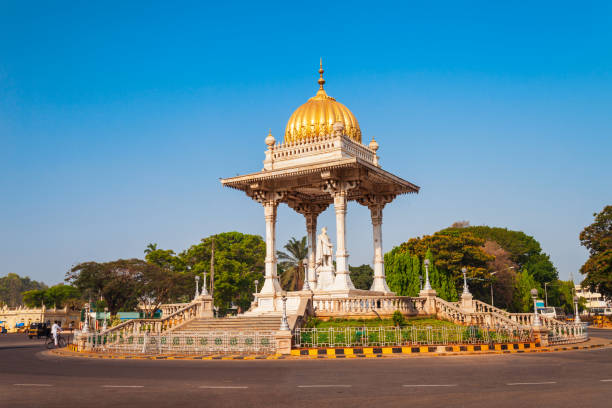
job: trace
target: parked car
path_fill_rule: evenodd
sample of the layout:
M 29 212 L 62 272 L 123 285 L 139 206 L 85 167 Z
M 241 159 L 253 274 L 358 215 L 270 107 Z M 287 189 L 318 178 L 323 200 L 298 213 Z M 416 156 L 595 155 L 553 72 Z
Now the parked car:
M 605 308 L 601 307 L 596 307 L 598 308 L 593 308 L 590 310 L 591 314 L 595 315 L 612 316 L 612 308 L 606 307 Z
M 565 313 L 562 308 L 558 307 L 541 307 L 539 308 L 538 309 L 538 313 L 543 316 L 552 318 L 558 320 L 562 321 L 566 319 Z
M 39 338 L 44 337 L 49 337 L 50 335 L 51 328 L 49 327 L 44 323 L 32 323 L 29 327 L 27 333 L 28 337 L 31 339 L 35 337 Z

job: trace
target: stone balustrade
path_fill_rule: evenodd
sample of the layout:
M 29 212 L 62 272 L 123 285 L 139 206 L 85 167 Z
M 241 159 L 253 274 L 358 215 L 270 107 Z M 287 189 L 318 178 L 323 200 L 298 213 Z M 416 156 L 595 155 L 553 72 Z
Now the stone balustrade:
M 401 296 L 355 296 L 357 297 L 337 298 L 329 298 L 331 297 L 320 298 L 314 297 L 313 302 L 314 311 L 317 317 L 335 317 L 364 316 L 368 315 L 391 316 L 396 310 L 406 315 L 415 315 L 424 314 L 425 298 L 416 298 Z
M 542 326 L 549 330 L 549 335 L 551 338 L 551 343 L 569 343 L 579 341 L 586 340 L 587 336 L 585 328 L 585 324 L 581 323 L 562 322 L 550 317 L 539 315 Z M 511 319 L 519 323 L 519 324 L 532 326 L 534 321 L 534 313 L 511 313 L 510 315 Z
M 378 160 L 375 152 L 368 147 L 354 141 L 345 135 L 338 136 L 330 135 L 322 135 L 313 137 L 309 139 L 301 139 L 297 141 L 274 145 L 269 150 L 269 157 L 275 168 L 284 167 L 284 162 L 296 160 L 303 161 L 305 157 L 316 155 L 320 157 L 329 154 L 331 159 L 334 155 L 341 157 L 356 157 L 370 163 L 377 165 Z
M 212 298 L 209 296 L 201 296 L 190 303 L 185 305 L 180 309 L 169 315 L 160 319 L 137 319 L 129 320 L 99 333 L 109 339 L 119 340 L 131 336 L 145 333 L 150 334 L 159 334 L 171 331 L 197 317 L 212 317 Z M 88 334 L 82 332 L 81 335 L 84 336 Z
M 510 313 L 486 303 L 479 300 L 474 300 L 474 309 L 476 312 L 489 313 L 497 313 L 509 318 L 510 318 Z

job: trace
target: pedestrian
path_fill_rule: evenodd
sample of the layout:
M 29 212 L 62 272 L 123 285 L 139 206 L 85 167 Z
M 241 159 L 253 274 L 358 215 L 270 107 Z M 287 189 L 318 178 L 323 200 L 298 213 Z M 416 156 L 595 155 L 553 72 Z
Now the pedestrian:
M 55 346 L 57 347 L 58 345 L 58 332 L 61 332 L 62 330 L 58 323 L 58 321 L 55 321 L 51 329 L 51 332 L 53 336 Z

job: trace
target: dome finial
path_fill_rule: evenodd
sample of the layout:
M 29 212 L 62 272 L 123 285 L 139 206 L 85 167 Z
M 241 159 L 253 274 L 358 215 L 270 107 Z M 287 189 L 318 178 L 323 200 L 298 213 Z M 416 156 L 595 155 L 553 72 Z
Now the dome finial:
M 320 67 L 319 71 L 320 77 L 318 81 L 318 82 L 320 86 L 320 90 L 322 90 L 324 89 L 323 85 L 325 84 L 325 79 L 324 81 L 323 75 L 324 71 L 322 65 L 322 58 L 320 58 Z
M 270 148 L 272 148 L 273 147 L 275 142 L 276 142 L 274 137 L 273 136 L 270 129 L 269 133 L 265 140 L 266 145 Z

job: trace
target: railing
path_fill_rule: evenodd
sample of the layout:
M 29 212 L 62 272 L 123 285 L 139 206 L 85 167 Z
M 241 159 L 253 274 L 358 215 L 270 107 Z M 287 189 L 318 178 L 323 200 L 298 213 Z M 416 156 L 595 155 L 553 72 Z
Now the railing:
M 382 346 L 440 345 L 465 344 L 481 344 L 527 342 L 534 341 L 532 330 L 526 329 L 492 328 L 471 326 L 467 327 L 424 327 L 410 326 L 408 327 L 355 327 L 333 328 L 305 328 L 295 329 L 293 333 L 293 346 L 299 348 L 334 347 L 342 347 L 359 346 L 363 347 Z
M 588 336 L 586 329 L 586 325 L 583 323 L 576 323 L 562 322 L 550 317 L 540 315 L 539 317 L 542 325 L 549 330 L 549 343 L 556 344 L 565 344 L 574 343 L 587 340 Z M 525 325 L 533 325 L 534 317 L 534 313 L 511 313 L 510 315 L 512 319 Z
M 366 146 L 352 140 L 347 135 L 337 136 L 329 135 L 316 136 L 308 139 L 301 139 L 297 141 L 274 145 L 271 151 L 271 157 L 274 162 L 280 162 L 306 156 L 335 152 L 340 150 L 347 153 L 352 156 L 360 158 L 371 163 L 376 163 L 375 156 L 375 152 Z
M 506 314 L 499 313 L 492 308 L 487 311 L 466 312 L 454 303 L 448 302 L 440 298 L 435 298 L 437 316 L 461 324 L 474 324 L 482 326 L 499 327 L 518 329 L 523 329 L 529 326 L 516 321 L 506 316 Z M 482 306 L 478 306 L 482 311 Z
M 425 306 L 426 298 L 415 298 L 403 296 L 356 296 L 358 297 L 338 298 L 313 298 L 313 304 L 314 310 L 317 316 L 338 315 L 354 315 L 374 313 L 385 314 L 391 314 L 396 310 L 406 314 L 423 314 Z
M 452 304 L 436 298 L 436 305 L 438 312 L 446 315 L 458 321 L 465 323 L 483 323 L 496 326 L 497 325 L 508 327 L 533 327 L 534 313 L 510 313 L 503 310 L 487 304 L 478 300 L 473 301 L 475 313 L 466 313 L 457 307 L 450 314 L 447 310 L 453 308 Z M 549 344 L 556 344 L 575 343 L 587 340 L 588 335 L 585 329 L 585 325 L 580 323 L 570 323 L 562 322 L 546 316 L 540 316 L 541 324 L 549 330 Z
M 190 303 L 175 303 L 171 304 L 162 304 L 159 308 L 162 312 L 162 317 L 165 317 L 170 315 L 182 309 L 188 305 Z
M 193 301 L 177 311 L 167 316 L 160 319 L 136 319 L 130 320 L 110 328 L 103 333 L 108 334 L 117 334 L 125 337 L 132 335 L 146 332 L 152 334 L 157 334 L 174 329 L 192 319 L 202 316 L 205 310 L 211 306 L 210 299 Z
M 84 348 L 90 351 L 107 352 L 126 354 L 160 355 L 167 354 L 194 355 L 229 354 L 245 353 L 272 354 L 276 351 L 276 343 L 273 331 L 246 331 L 242 332 L 214 331 L 212 332 L 188 332 L 157 334 L 151 334 L 147 332 L 138 334 L 132 334 L 125 336 L 121 333 L 96 332 L 84 333 Z
M 476 312 L 491 313 L 497 313 L 509 318 L 511 314 L 508 312 L 502 309 L 498 308 L 486 303 L 479 300 L 473 300 L 474 304 L 474 309 Z

